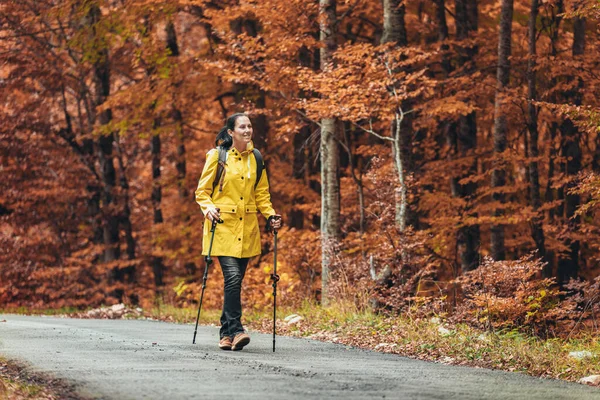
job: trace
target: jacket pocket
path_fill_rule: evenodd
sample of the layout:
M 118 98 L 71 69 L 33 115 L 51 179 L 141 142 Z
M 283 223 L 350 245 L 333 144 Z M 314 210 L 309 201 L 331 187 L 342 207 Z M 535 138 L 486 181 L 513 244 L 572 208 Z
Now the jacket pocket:
M 235 214 L 237 211 L 237 206 L 233 205 L 225 204 L 215 204 L 215 207 L 220 209 L 220 213 L 231 213 Z
M 257 208 L 256 205 L 246 205 L 245 208 L 246 213 L 255 213 L 257 212 Z

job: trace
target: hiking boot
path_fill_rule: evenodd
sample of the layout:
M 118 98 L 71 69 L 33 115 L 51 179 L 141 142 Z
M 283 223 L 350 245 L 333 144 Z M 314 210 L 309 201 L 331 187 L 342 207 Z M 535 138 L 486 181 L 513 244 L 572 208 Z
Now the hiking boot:
M 242 348 L 250 343 L 250 336 L 244 332 L 235 335 L 232 345 L 231 349 L 234 351 L 242 350 Z
M 223 350 L 231 350 L 232 348 L 232 341 L 230 337 L 228 336 L 224 336 L 226 337 L 221 338 L 219 342 L 219 348 Z

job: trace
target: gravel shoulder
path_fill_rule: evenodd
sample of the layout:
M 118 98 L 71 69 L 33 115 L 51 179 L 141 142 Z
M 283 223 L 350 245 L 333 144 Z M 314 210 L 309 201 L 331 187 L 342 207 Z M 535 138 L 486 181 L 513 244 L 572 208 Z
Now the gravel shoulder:
M 12 315 L 0 315 L 0 345 L 0 355 L 27 365 L 28 372 L 49 375 L 73 385 L 78 395 L 88 398 L 105 399 L 157 399 L 162 398 L 185 399 L 199 398 L 288 399 L 324 398 L 333 399 L 394 398 L 413 399 L 600 399 L 600 389 L 561 381 L 535 378 L 520 374 L 457 366 L 449 366 L 311 340 L 277 336 L 277 351 L 272 353 L 272 336 L 251 331 L 252 341 L 243 351 L 235 352 L 218 350 L 218 327 L 200 325 L 195 345 L 191 344 L 194 325 L 142 320 L 98 320 Z

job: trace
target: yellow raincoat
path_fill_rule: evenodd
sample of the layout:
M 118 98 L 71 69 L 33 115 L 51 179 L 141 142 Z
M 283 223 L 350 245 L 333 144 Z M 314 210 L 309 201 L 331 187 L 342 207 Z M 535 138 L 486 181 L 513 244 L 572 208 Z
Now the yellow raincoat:
M 255 190 L 256 172 L 256 162 L 253 152 L 253 142 L 249 142 L 246 150 L 241 153 L 233 147 L 228 150 L 224 173 L 224 182 L 221 192 L 218 184 L 213 192 L 213 184 L 216 174 L 218 162 L 218 149 L 213 149 L 208 152 L 206 161 L 195 194 L 196 200 L 205 216 L 209 207 L 219 208 L 223 224 L 217 224 L 211 256 L 227 256 L 241 258 L 252 257 L 260 254 L 261 248 L 257 211 L 261 212 L 265 218 L 276 214 L 271 203 L 266 169 L 263 169 L 261 178 Z M 202 255 L 207 255 L 210 243 L 210 235 L 211 222 L 205 218 L 203 233 L 203 246 Z

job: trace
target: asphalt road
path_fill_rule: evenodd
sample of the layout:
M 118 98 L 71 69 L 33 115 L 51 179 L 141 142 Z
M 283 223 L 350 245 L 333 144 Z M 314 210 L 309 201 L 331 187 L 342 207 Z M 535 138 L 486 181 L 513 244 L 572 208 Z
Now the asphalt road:
M 200 326 L 195 345 L 191 345 L 194 325 L 188 325 L 139 320 L 95 320 L 9 315 L 0 315 L 0 339 L 0 356 L 27 364 L 29 372 L 49 374 L 75 385 L 77 393 L 86 397 L 105 399 L 367 399 L 375 398 L 404 399 L 600 399 L 600 389 L 571 383 L 534 378 L 519 374 L 464 367 L 449 366 L 305 339 L 277 337 L 277 351 L 272 353 L 272 336 L 251 332 L 252 342 L 244 350 L 236 352 L 218 350 L 218 327 Z

